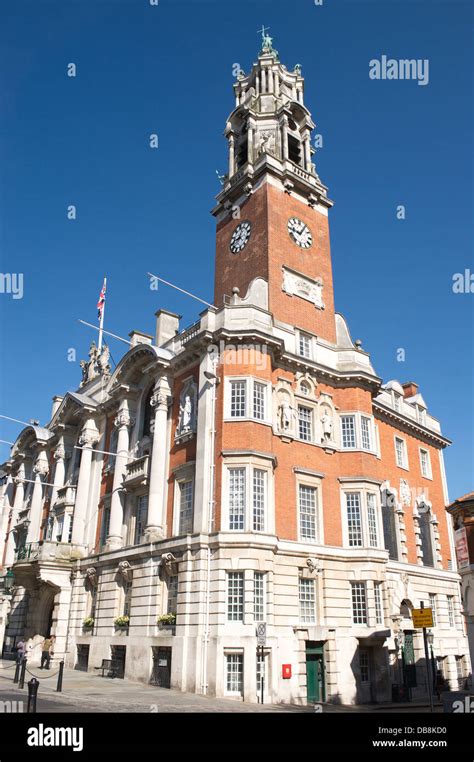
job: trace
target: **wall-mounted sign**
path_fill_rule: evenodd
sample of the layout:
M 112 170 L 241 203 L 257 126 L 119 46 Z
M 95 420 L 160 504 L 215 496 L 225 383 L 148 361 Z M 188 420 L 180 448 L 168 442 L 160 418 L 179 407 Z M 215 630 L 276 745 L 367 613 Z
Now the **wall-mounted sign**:
M 470 564 L 469 553 L 466 529 L 467 528 L 463 527 L 454 531 L 455 541 L 455 546 L 458 568 L 467 568 Z
M 420 628 L 433 627 L 433 614 L 431 608 L 415 609 L 415 607 L 412 611 L 413 624 L 415 628 Z

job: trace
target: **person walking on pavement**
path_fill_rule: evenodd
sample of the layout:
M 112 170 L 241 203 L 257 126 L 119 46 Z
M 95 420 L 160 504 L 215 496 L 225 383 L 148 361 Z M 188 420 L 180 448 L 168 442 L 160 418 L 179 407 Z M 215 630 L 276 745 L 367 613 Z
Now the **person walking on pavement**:
M 21 640 L 17 642 L 16 647 L 16 662 L 17 664 L 21 664 L 22 660 L 25 655 L 26 649 L 26 643 L 23 639 L 19 639 Z
M 40 669 L 45 668 L 49 670 L 51 657 L 54 653 L 53 649 L 54 645 L 55 636 L 51 636 L 44 639 L 42 646 L 41 663 Z M 46 663 L 46 667 L 44 666 Z

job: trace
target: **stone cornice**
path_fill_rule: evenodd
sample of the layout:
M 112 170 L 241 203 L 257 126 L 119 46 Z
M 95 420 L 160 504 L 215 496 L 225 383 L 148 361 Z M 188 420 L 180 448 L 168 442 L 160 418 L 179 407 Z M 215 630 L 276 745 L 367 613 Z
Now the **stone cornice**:
M 380 417 L 385 417 L 391 422 L 396 422 L 399 428 L 402 428 L 409 433 L 414 432 L 421 438 L 430 439 L 439 446 L 444 448 L 452 444 L 453 442 L 439 433 L 429 429 L 393 410 L 387 407 L 374 399 L 373 404 L 374 414 L 378 413 Z
M 277 465 L 277 457 L 275 454 L 267 452 L 236 448 L 238 449 L 222 450 L 220 454 L 224 457 L 243 457 L 247 458 L 251 457 L 255 457 L 270 460 L 275 468 Z

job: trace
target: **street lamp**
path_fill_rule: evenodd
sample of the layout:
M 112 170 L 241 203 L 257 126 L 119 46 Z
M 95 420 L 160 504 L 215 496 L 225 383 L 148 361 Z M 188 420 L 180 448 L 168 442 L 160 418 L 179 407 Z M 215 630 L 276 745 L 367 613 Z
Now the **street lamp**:
M 436 667 L 433 649 L 434 641 L 434 634 L 432 630 L 426 630 L 426 636 L 430 651 L 432 670 L 433 686 L 434 689 L 436 686 Z
M 7 594 L 11 594 L 12 589 L 14 584 L 14 575 L 13 570 L 9 569 L 6 574 L 4 578 L 4 592 Z

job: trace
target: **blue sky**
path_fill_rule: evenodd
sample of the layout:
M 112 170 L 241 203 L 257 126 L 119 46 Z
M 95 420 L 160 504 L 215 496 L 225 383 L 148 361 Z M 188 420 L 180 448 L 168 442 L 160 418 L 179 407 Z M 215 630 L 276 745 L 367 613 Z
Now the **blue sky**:
M 79 360 L 86 356 L 93 332 L 77 323 L 78 317 L 95 323 L 97 298 L 104 274 L 108 275 L 107 329 L 125 337 L 133 328 L 154 332 L 154 313 L 160 306 L 183 314 L 183 327 L 195 320 L 201 306 L 165 287 L 150 292 L 145 273 L 150 270 L 212 301 L 215 223 L 209 212 L 219 188 L 215 172 L 226 170 L 225 119 L 233 107 L 232 66 L 237 62 L 247 73 L 259 50 L 258 27 L 269 25 L 282 61 L 291 67 L 300 62 L 306 81 L 305 98 L 325 143 L 316 157 L 318 171 L 335 203 L 330 219 L 337 309 L 345 315 L 354 338 L 360 338 L 383 379 L 416 380 L 431 410 L 455 444 L 445 453 L 451 499 L 472 489 L 473 358 L 472 339 L 473 294 L 453 294 L 452 274 L 474 268 L 472 254 L 473 153 L 472 2 L 433 0 L 326 0 L 318 7 L 313 1 L 229 2 L 161 0 L 156 8 L 146 0 L 27 0 L 3 5 L 1 31 L 0 126 L 0 272 L 24 273 L 23 299 L 0 293 L 0 412 L 25 420 L 49 421 L 51 396 L 79 386 Z M 382 57 L 429 59 L 429 85 L 420 87 L 415 81 L 376 81 L 369 79 L 369 60 Z M 0 438 L 13 440 L 21 427 L 0 421 Z M 111 340 L 112 356 L 117 362 L 125 346 Z M 159 149 L 149 149 L 149 134 L 159 135 Z M 77 206 L 77 220 L 67 220 L 67 205 Z M 395 218 L 398 204 L 406 206 L 406 220 Z M 77 363 L 67 362 L 68 348 L 77 349 Z M 77 77 L 66 77 L 67 64 L 77 65 Z M 0 461 L 8 457 L 8 447 L 0 444 Z M 406 351 L 405 362 L 396 361 L 399 347 Z

